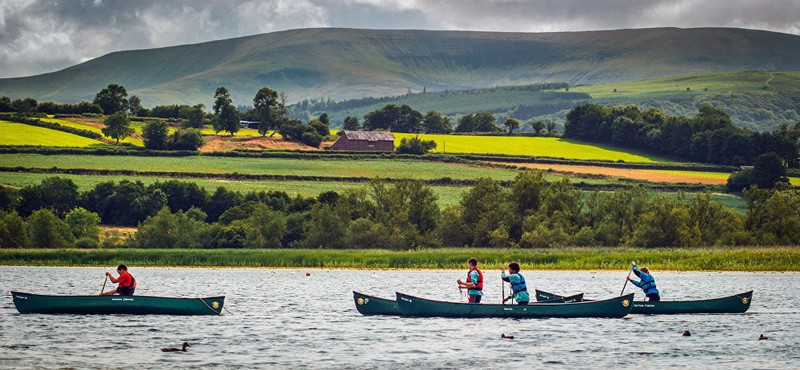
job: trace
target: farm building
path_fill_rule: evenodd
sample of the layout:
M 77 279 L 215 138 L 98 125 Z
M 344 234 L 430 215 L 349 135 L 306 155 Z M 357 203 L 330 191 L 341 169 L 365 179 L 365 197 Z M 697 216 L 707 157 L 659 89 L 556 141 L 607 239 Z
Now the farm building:
M 391 132 L 383 131 L 343 131 L 339 138 L 330 148 L 330 150 L 368 151 L 375 151 L 394 152 L 394 138 Z

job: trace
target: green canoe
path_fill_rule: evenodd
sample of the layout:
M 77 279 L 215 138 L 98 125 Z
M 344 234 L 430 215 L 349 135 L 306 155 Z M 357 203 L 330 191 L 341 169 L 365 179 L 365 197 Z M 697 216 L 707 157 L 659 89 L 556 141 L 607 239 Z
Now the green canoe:
M 633 293 L 623 296 L 610 299 L 587 302 L 561 303 L 533 303 L 526 305 L 474 304 L 437 301 L 408 295 L 397 292 L 397 303 L 403 316 L 438 317 L 473 318 L 491 317 L 512 318 L 552 318 L 561 317 L 566 318 L 581 317 L 620 318 L 626 316 L 632 309 Z
M 128 314 L 141 315 L 148 314 L 171 315 L 221 315 L 225 296 L 200 298 L 178 298 L 143 296 L 90 296 L 86 295 L 78 296 L 66 296 L 44 295 L 16 292 L 12 292 L 13 301 L 18 311 L 23 314 L 30 313 L 57 314 Z
M 353 291 L 354 299 L 357 310 L 363 315 L 400 315 L 401 313 L 396 301 L 388 299 L 372 296 L 358 292 Z
M 661 301 L 657 302 L 637 301 L 633 302 L 632 314 L 693 314 L 716 313 L 745 313 L 749 308 L 751 303 L 753 290 L 746 292 L 726 297 L 701 300 L 671 301 Z M 536 295 L 537 300 L 552 299 L 552 297 L 559 297 L 559 295 L 537 290 Z

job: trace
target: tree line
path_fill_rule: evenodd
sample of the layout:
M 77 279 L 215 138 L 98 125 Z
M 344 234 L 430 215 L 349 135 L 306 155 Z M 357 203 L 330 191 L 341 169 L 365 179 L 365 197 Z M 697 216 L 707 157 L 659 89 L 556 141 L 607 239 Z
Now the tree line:
M 785 124 L 771 132 L 760 133 L 732 125 L 730 116 L 723 110 L 707 105 L 700 107 L 694 117 L 670 116 L 655 108 L 643 110 L 634 105 L 611 107 L 594 104 L 586 104 L 572 109 L 567 115 L 564 132 L 564 137 L 572 138 L 636 149 L 691 161 L 730 165 L 752 165 L 760 155 L 773 152 L 785 161 L 789 167 L 796 168 L 800 165 L 798 152 L 800 135 L 800 123 L 791 128 Z
M 17 190 L 4 187 L 0 193 L 0 247 L 34 247 L 97 246 L 97 224 L 137 226 L 137 234 L 124 242 L 124 246 L 171 248 L 377 248 L 400 249 L 447 247 L 534 248 L 569 246 L 695 247 L 718 245 L 800 245 L 800 191 L 780 185 L 773 189 L 747 188 L 743 192 L 747 208 L 743 214 L 726 208 L 707 194 L 667 196 L 650 194 L 645 188 L 638 187 L 610 192 L 581 192 L 566 179 L 547 183 L 540 171 L 521 172 L 506 188 L 495 180 L 485 178 L 465 192 L 457 204 L 441 208 L 431 188 L 416 180 L 407 180 L 390 184 L 376 180 L 363 187 L 341 192 L 326 191 L 315 197 L 292 196 L 280 191 L 251 192 L 244 194 L 221 187 L 210 193 L 193 183 L 171 180 L 145 185 L 138 181 L 103 182 L 82 193 L 71 180 L 55 177 Z

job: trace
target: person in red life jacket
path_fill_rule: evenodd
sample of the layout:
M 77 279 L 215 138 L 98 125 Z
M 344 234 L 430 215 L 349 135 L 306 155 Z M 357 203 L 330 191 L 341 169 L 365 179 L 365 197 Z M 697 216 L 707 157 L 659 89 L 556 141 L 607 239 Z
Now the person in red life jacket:
M 466 282 L 459 279 L 457 281 L 459 288 L 464 288 L 468 289 L 468 295 L 469 299 L 468 302 L 472 304 L 476 304 L 480 303 L 482 297 L 483 279 L 483 274 L 477 267 L 477 259 L 473 257 L 469 260 L 468 264 L 469 270 Z
M 127 270 L 127 266 L 123 264 L 120 264 L 117 269 L 119 276 L 116 278 L 108 271 L 105 273 L 112 282 L 119 285 L 116 289 L 101 293 L 101 295 L 112 295 L 117 294 L 125 296 L 133 295 L 136 287 L 136 280 L 132 276 Z

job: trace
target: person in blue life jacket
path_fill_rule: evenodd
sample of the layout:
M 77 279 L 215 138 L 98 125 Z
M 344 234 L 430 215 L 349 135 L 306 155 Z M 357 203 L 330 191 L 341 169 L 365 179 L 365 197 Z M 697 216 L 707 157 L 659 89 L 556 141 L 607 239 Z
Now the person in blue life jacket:
M 517 262 L 513 262 L 508 265 L 509 271 L 508 276 L 505 271 L 505 267 L 501 267 L 501 280 L 511 283 L 511 294 L 507 297 L 502 298 L 504 303 L 508 300 L 512 299 L 516 300 L 518 305 L 529 305 L 530 297 L 528 292 L 525 278 L 520 272 L 520 266 Z
M 640 278 L 640 281 L 634 281 L 629 275 L 627 279 L 632 283 L 643 290 L 645 295 L 647 296 L 648 301 L 652 302 L 656 302 L 660 301 L 660 296 L 655 281 L 647 267 L 644 267 L 640 270 L 637 268 L 636 261 L 632 261 L 632 270 L 635 275 Z
M 472 304 L 476 304 L 480 303 L 483 293 L 482 294 L 483 284 L 483 274 L 477 267 L 478 262 L 476 258 L 472 257 L 468 262 L 468 267 L 469 269 L 466 282 L 458 278 L 457 282 L 460 289 L 464 288 L 468 289 L 468 303 Z

